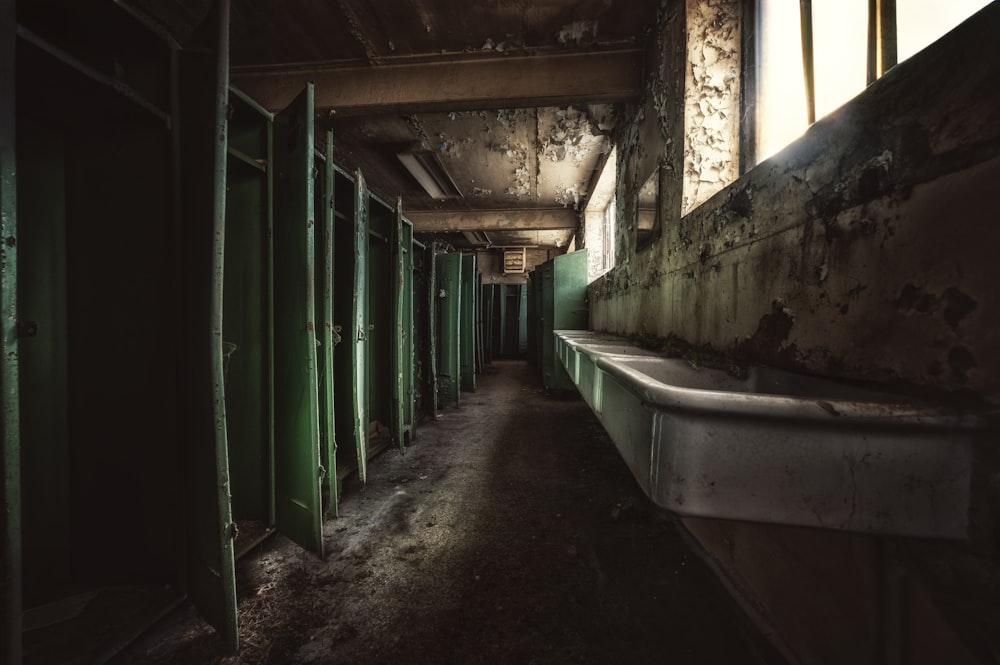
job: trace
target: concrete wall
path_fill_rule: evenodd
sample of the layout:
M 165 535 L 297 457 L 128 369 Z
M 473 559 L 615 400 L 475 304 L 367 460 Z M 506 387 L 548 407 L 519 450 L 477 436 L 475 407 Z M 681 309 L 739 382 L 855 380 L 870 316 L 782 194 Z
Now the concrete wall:
M 811 373 L 886 383 L 894 388 L 995 410 L 1000 403 L 1000 205 L 1000 39 L 1000 3 L 995 3 L 945 38 L 894 69 L 845 106 L 814 124 L 800 140 L 741 176 L 723 168 L 717 193 L 682 215 L 689 203 L 700 199 L 691 184 L 705 160 L 691 153 L 712 137 L 680 119 L 681 106 L 702 99 L 696 90 L 677 93 L 678 79 L 698 86 L 686 59 L 698 54 L 705 27 L 698 3 L 665 2 L 652 44 L 645 100 L 627 110 L 617 129 L 619 222 L 617 268 L 590 285 L 591 328 L 626 335 L 677 339 L 698 348 Z M 918 543 L 818 530 L 713 520 L 680 520 L 697 545 L 788 659 L 801 663 L 996 662 L 1000 659 L 1000 538 L 989 509 L 973 517 L 977 524 L 967 542 Z M 636 250 L 635 201 L 638 188 L 656 164 L 660 164 L 660 238 Z M 998 451 L 987 441 L 977 473 L 985 507 L 1000 505 Z M 741 12 L 724 6 L 717 29 L 736 31 Z M 712 164 L 727 162 L 712 152 Z

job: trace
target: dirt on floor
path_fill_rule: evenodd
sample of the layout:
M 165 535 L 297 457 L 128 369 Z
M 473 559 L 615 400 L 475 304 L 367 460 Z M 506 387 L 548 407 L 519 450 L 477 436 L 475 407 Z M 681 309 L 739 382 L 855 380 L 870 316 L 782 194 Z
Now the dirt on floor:
M 609 439 L 585 403 L 577 397 L 548 395 L 525 362 L 507 361 L 488 366 L 475 393 L 463 393 L 461 406 L 422 424 L 405 455 L 391 449 L 370 463 L 367 485 L 346 487 L 339 517 L 326 521 L 325 562 L 278 535 L 245 556 L 237 563 L 241 651 L 228 656 L 219 638 L 188 604 L 117 658 L 116 663 L 186 664 L 341 663 L 603 663 L 737 664 L 758 662 L 743 637 L 744 622 L 705 565 L 686 549 L 672 520 L 644 497 Z

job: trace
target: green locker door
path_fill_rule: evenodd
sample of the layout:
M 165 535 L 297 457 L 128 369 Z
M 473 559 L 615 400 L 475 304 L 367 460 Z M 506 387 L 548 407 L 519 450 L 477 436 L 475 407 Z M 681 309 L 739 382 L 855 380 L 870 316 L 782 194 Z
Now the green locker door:
M 460 336 L 460 385 L 462 391 L 476 391 L 475 373 L 476 363 L 476 289 L 477 281 L 476 258 L 474 254 L 461 254 L 461 281 Z
M 395 322 L 393 370 L 394 382 L 392 435 L 401 451 L 405 448 L 412 433 L 413 391 L 413 274 L 412 224 L 402 216 L 402 198 L 397 200 L 395 233 L 396 277 L 394 284 L 394 296 L 395 300 L 394 315 Z
M 0 660 L 10 663 L 21 662 L 22 602 L 21 596 L 20 491 L 19 470 L 20 466 L 18 402 L 16 275 L 17 266 L 16 179 L 15 151 L 14 56 L 16 27 L 13 2 L 2 2 L 0 6 L 0 238 L 4 239 L 0 246 L 0 291 L 0 391 L 0 447 L 0 469 L 3 481 L 3 504 L 0 510 L 0 535 L 3 539 L 0 564 L 0 617 Z
M 540 331 L 539 348 L 544 388 L 549 389 L 559 388 L 556 384 L 555 371 L 554 341 L 552 336 L 553 324 L 554 294 L 554 283 L 553 262 L 550 260 L 536 268 L 535 274 L 539 277 L 539 286 L 540 316 L 539 321 Z
M 311 83 L 286 109 L 275 116 L 274 125 L 275 199 L 274 203 L 275 383 L 275 457 L 276 527 L 303 547 L 323 556 L 319 426 L 318 383 L 314 302 L 314 209 L 313 168 L 314 162 L 313 87 Z
M 499 337 L 500 343 L 499 354 L 509 354 L 507 332 L 509 327 L 507 323 L 509 318 L 507 309 L 508 301 L 508 294 L 509 286 L 502 283 L 499 287 Z
M 180 79 L 185 82 L 180 111 L 184 239 L 183 257 L 186 280 L 184 285 L 185 349 L 182 368 L 185 423 L 187 501 L 186 528 L 186 592 L 206 620 L 218 630 L 231 651 L 238 649 L 234 547 L 224 395 L 223 308 L 228 126 L 228 2 L 219 2 L 219 40 L 180 54 Z
M 425 288 L 422 294 L 425 304 L 424 308 L 426 314 L 422 323 L 426 323 L 427 329 L 427 340 L 424 351 L 424 356 L 427 368 L 426 373 L 425 396 L 425 410 L 432 418 L 436 418 L 439 407 L 438 373 L 440 328 L 440 320 L 438 306 L 437 261 L 437 253 L 433 243 L 424 249 L 424 263 L 425 267 L 424 280 Z
M 369 196 L 362 172 L 358 169 L 355 180 L 354 233 L 354 287 L 352 309 L 353 319 L 350 331 L 353 349 L 350 368 L 353 389 L 352 402 L 353 433 L 357 454 L 357 468 L 358 478 L 362 483 L 366 483 L 368 450 L 367 377 L 367 359 L 366 354 L 368 330 L 367 311 L 367 279 L 368 221 Z
M 481 303 L 480 307 L 483 320 L 484 333 L 483 340 L 483 347 L 484 363 L 487 365 L 492 364 L 494 349 L 494 293 L 497 285 L 490 284 L 486 285 L 484 284 L 481 289 Z
M 327 132 L 324 152 L 317 154 L 324 167 L 317 172 L 315 199 L 316 203 L 316 227 L 315 232 L 316 266 L 315 309 L 319 325 L 317 350 L 318 358 L 320 441 L 323 471 L 325 499 L 324 506 L 327 513 L 336 516 L 338 512 L 338 493 L 336 468 L 336 454 L 334 394 L 334 345 L 340 341 L 340 337 L 334 329 L 333 289 L 334 283 L 334 217 L 335 171 L 333 160 L 333 132 Z
M 443 253 L 436 256 L 436 278 L 438 333 L 437 385 L 439 402 L 442 407 L 455 407 L 459 406 L 460 380 L 461 297 L 462 271 L 462 255 L 458 253 Z
M 517 347 L 518 353 L 523 355 L 527 353 L 528 339 L 527 310 L 528 308 L 527 285 L 520 285 L 518 289 L 520 305 L 518 311 L 518 342 Z

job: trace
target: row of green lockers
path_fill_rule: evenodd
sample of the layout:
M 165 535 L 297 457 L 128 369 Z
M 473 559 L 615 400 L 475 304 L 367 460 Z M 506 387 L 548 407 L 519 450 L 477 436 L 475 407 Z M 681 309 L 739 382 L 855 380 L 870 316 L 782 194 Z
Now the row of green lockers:
M 461 391 L 475 389 L 476 370 L 494 357 L 524 355 L 557 368 L 551 353 L 553 318 L 534 308 L 553 307 L 552 265 L 548 269 L 548 297 L 519 285 L 483 285 L 472 256 L 422 246 L 401 209 L 368 192 L 362 173 L 348 174 L 332 162 L 332 136 L 316 136 L 311 85 L 286 109 L 273 115 L 228 85 L 212 49 L 181 52 L 140 38 L 129 52 L 143 66 L 142 78 L 109 86 L 94 69 L 42 34 L 18 28 L 16 94 L 15 122 L 1 125 L 0 146 L 16 146 L 16 162 L 4 161 L 4 199 L 5 293 L 16 293 L 17 341 L 2 367 L 8 411 L 4 423 L 3 649 L 6 663 L 100 661 L 186 597 L 235 649 L 238 645 L 235 560 L 277 530 L 322 557 L 324 520 L 336 515 L 343 480 L 353 473 L 363 482 L 369 458 L 388 447 L 404 448 L 415 438 L 418 416 L 458 405 Z M 586 266 L 581 253 L 558 258 L 559 265 Z

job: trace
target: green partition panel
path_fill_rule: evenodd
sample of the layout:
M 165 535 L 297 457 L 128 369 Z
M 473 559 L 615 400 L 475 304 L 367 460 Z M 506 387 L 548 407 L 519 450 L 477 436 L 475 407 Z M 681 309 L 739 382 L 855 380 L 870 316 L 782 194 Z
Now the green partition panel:
M 314 167 L 313 88 L 311 82 L 288 107 L 274 117 L 274 137 L 275 198 L 274 203 L 275 374 L 275 482 L 276 522 L 278 529 L 303 547 L 323 556 L 322 520 L 323 512 L 321 497 L 318 385 L 314 299 Z
M 554 258 L 536 268 L 536 274 L 540 274 L 541 316 L 542 339 L 540 345 L 544 387 L 554 390 L 575 390 L 573 384 L 555 353 L 555 345 L 552 331 L 566 329 L 584 329 L 588 328 L 587 287 L 587 253 L 585 249 Z
M 339 493 L 337 474 L 335 426 L 334 369 L 334 346 L 341 340 L 334 327 L 334 248 L 335 170 L 333 160 L 333 132 L 327 132 L 324 152 L 317 151 L 316 157 L 323 167 L 316 171 L 315 190 L 316 225 L 315 230 L 315 310 L 318 328 L 317 333 L 318 396 L 319 404 L 320 443 L 325 512 L 337 516 Z
M 457 407 L 459 403 L 460 383 L 460 358 L 461 318 L 462 254 L 454 253 L 440 253 L 436 257 L 436 276 L 438 335 L 437 364 L 437 393 L 439 402 L 442 407 Z
M 0 536 L 2 543 L 0 566 L 0 654 L 4 662 L 19 663 L 21 659 L 22 606 L 21 591 L 22 562 L 21 555 L 20 449 L 18 400 L 17 287 L 17 243 L 18 235 L 16 206 L 15 113 L 14 99 L 16 26 L 13 2 L 1 2 L 0 7 L 0 238 L 14 240 L 0 243 L 0 354 L 0 458 L 0 469 L 3 485 L 3 504 L 0 510 Z
M 366 483 L 368 448 L 367 375 L 367 344 L 368 330 L 367 309 L 369 196 L 362 172 L 357 170 L 355 180 L 355 193 L 353 245 L 354 257 L 352 316 L 350 331 L 353 349 L 350 371 L 352 378 L 352 408 L 353 432 L 357 455 L 357 471 L 359 480 Z
M 461 281 L 460 330 L 460 387 L 462 391 L 476 391 L 476 357 L 477 353 L 476 334 L 477 319 L 476 306 L 477 273 L 476 266 L 476 256 L 472 254 L 461 254 Z
M 271 229 L 272 172 L 270 168 L 272 115 L 237 90 L 230 89 L 228 143 L 223 317 L 227 442 L 230 470 L 233 517 L 240 530 L 236 543 L 236 557 L 240 556 L 274 530 L 272 336 Z

